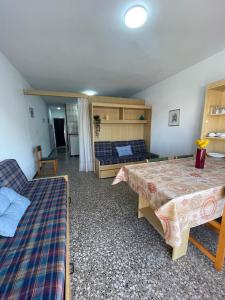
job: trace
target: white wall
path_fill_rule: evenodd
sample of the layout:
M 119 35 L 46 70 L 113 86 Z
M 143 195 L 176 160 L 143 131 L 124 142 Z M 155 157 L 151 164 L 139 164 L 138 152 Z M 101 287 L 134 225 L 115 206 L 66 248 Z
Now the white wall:
M 29 84 L 24 79 L 19 73 L 0 51 L 0 161 L 10 158 L 15 158 L 28 178 L 32 178 L 36 172 L 36 169 L 34 153 L 34 147 L 40 144 L 43 150 L 43 155 L 47 156 L 50 152 L 49 138 L 48 121 L 47 107 L 44 101 L 40 97 L 24 96 L 23 93 L 23 88 L 30 88 Z M 31 118 L 29 112 L 29 107 L 33 107 L 34 111 L 34 118 Z
M 152 134 L 151 151 L 163 155 L 173 155 L 194 153 L 196 146 L 195 148 L 194 140 L 200 137 L 203 109 L 205 89 L 207 84 L 218 80 L 225 79 L 225 50 L 177 74 L 134 95 L 133 97 L 142 98 L 146 100 L 146 104 L 150 104 L 153 106 L 152 125 Z M 168 127 L 168 112 L 173 109 L 181 109 L 181 122 L 179 127 Z M 174 57 L 170 59 L 176 59 L 175 55 Z

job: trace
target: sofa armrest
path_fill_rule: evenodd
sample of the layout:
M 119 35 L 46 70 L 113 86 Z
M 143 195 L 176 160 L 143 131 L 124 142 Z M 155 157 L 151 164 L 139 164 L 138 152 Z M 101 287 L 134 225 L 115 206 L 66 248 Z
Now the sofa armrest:
M 44 177 L 39 178 L 35 178 L 30 181 L 43 180 L 49 179 L 60 178 L 64 178 L 67 183 L 68 181 L 68 175 L 60 175 L 56 176 Z
M 146 159 L 152 159 L 157 158 L 160 156 L 158 154 L 152 153 L 150 152 L 146 154 Z

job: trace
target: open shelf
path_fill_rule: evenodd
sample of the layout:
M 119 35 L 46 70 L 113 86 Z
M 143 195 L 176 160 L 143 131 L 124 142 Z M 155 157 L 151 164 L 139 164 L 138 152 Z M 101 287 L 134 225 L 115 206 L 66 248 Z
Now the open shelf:
M 148 120 L 101 120 L 101 123 L 104 124 L 146 124 L 151 122 Z
M 208 114 L 208 116 L 225 116 L 225 113 L 221 113 L 219 114 Z
M 214 140 L 224 140 L 225 142 L 225 138 L 219 137 L 210 137 L 206 136 L 205 138 L 207 139 Z

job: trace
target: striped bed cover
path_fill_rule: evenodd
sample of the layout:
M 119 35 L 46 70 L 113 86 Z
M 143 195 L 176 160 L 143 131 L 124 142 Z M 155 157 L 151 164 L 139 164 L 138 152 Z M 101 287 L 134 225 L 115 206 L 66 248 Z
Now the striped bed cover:
M 64 299 L 66 247 L 67 189 L 65 178 L 43 179 L 39 180 L 27 181 L 25 176 L 22 189 L 21 184 L 17 186 L 17 192 L 19 187 L 20 193 L 31 200 L 31 204 L 28 208 L 20 222 L 15 235 L 13 238 L 5 238 L 0 236 L 0 299 L 60 299 Z M 2 175 L 8 168 L 4 168 L 4 172 L 0 162 L 0 185 L 10 186 L 10 180 L 4 182 Z M 8 160 L 3 162 L 12 163 L 18 166 L 15 160 Z M 16 171 L 13 176 L 15 177 Z

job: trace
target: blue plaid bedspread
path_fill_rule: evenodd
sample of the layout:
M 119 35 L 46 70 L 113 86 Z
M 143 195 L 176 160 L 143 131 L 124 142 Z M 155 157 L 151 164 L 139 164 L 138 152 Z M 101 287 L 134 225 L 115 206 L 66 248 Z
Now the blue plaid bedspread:
M 0 299 L 60 299 L 64 299 L 65 271 L 66 245 L 66 227 L 67 209 L 66 205 L 67 193 L 67 189 L 65 180 L 62 176 L 61 178 L 35 180 L 25 182 L 20 193 L 31 200 L 31 204 L 25 213 L 19 224 L 16 234 L 13 238 L 8 238 L 0 237 Z M 2 179 L 0 172 L 0 180 Z

